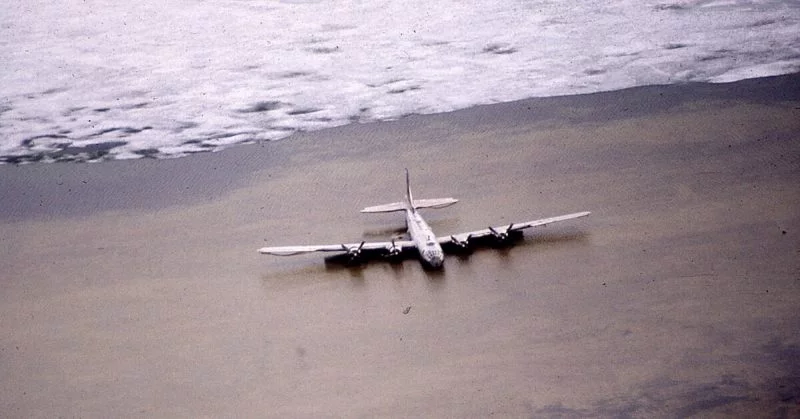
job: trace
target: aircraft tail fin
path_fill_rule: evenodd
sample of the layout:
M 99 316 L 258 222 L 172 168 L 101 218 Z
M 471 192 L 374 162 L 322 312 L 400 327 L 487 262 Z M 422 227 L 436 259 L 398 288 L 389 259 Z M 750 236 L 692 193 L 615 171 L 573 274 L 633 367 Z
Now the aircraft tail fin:
M 376 213 L 387 212 L 404 211 L 408 210 L 415 211 L 420 208 L 443 208 L 455 204 L 459 200 L 452 198 L 446 198 L 424 199 L 414 200 L 410 188 L 410 179 L 408 170 L 406 169 L 406 202 L 398 202 L 368 207 L 361 210 L 362 213 Z
M 415 212 L 416 208 L 414 205 L 414 203 L 411 191 L 410 184 L 410 177 L 408 169 L 406 167 L 405 171 L 406 175 L 406 194 L 407 208 Z

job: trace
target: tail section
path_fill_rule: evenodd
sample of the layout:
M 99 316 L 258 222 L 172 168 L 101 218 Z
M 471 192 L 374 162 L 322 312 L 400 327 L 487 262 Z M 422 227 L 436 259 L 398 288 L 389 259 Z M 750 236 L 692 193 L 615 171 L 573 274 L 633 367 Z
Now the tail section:
M 406 196 L 407 208 L 413 212 L 416 212 L 416 207 L 415 207 L 410 187 L 410 177 L 408 169 L 407 168 L 405 169 L 406 175 Z
M 420 208 L 443 208 L 455 204 L 459 200 L 452 198 L 446 198 L 426 199 L 414 200 L 411 192 L 409 171 L 406 168 L 406 198 L 405 202 L 397 202 L 375 206 L 367 207 L 361 210 L 362 213 L 376 213 L 387 212 L 404 211 L 409 210 L 413 212 Z

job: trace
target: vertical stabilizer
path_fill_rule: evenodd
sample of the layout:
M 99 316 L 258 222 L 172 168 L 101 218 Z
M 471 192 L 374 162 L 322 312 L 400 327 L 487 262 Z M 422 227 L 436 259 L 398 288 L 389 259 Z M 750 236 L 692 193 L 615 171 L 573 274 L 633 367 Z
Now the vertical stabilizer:
M 407 168 L 405 169 L 406 175 L 406 197 L 408 208 L 413 212 L 417 211 L 416 210 L 415 205 L 414 207 L 413 199 L 410 187 L 410 178 L 408 169 Z

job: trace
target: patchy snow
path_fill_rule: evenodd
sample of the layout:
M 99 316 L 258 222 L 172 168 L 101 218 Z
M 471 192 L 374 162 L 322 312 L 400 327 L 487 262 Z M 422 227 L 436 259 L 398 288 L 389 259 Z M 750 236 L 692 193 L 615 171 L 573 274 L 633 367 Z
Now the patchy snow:
M 220 149 L 232 144 L 279 139 L 301 130 L 315 130 L 349 123 L 394 119 L 413 113 L 432 113 L 538 96 L 579 94 L 644 85 L 697 81 L 724 82 L 800 71 L 800 2 L 763 0 L 691 1 L 480 0 L 476 1 L 306 1 L 186 0 L 127 2 L 100 0 L 54 2 L 33 0 L 6 4 L 0 16 L 0 162 L 14 162 L 174 156 Z

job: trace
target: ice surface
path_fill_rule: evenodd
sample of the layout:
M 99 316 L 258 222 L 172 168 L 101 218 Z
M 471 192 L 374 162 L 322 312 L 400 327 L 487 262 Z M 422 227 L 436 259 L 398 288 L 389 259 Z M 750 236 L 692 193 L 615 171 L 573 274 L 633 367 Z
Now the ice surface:
M 800 3 L 793 1 L 627 1 L 605 2 L 577 0 L 505 1 L 301 1 L 257 2 L 241 0 L 120 2 L 107 0 L 51 2 L 34 0 L 7 4 L 0 13 L 0 162 L 15 162 L 175 156 L 219 149 L 238 143 L 280 139 L 298 131 L 319 129 L 348 123 L 395 119 L 413 113 L 431 113 L 530 97 L 587 93 L 643 85 L 699 81 L 722 82 L 794 72 L 800 70 Z

